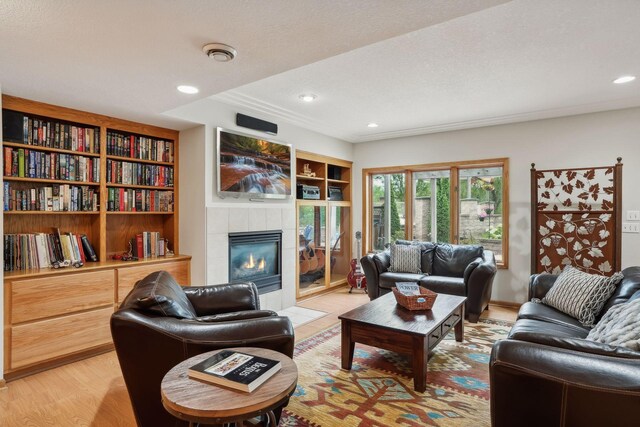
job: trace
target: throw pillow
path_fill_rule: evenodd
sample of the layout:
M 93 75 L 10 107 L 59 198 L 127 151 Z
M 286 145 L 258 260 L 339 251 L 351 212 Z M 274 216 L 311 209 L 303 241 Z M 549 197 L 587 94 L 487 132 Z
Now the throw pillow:
M 592 327 L 596 317 L 615 290 L 616 286 L 623 277 L 622 273 L 616 273 L 610 277 L 585 273 L 571 266 L 567 266 L 557 279 L 542 301 L 545 304 L 555 308 L 575 318 L 584 326 Z
M 401 245 L 391 244 L 390 251 L 390 264 L 389 271 L 400 273 L 421 273 L 421 264 L 420 259 L 421 251 L 421 247 L 417 245 Z
M 609 309 L 598 323 L 589 333 L 586 339 L 614 346 L 623 346 L 635 351 L 640 351 L 640 328 L 637 327 L 640 323 L 640 299 L 636 299 L 626 303 L 618 304 Z

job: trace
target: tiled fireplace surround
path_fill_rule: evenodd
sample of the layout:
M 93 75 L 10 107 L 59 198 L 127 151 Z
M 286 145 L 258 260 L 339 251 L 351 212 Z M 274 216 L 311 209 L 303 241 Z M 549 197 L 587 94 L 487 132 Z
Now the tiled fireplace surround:
M 228 233 L 239 232 L 275 230 L 282 230 L 282 290 L 260 295 L 261 308 L 274 310 L 278 310 L 295 305 L 295 262 L 296 256 L 295 241 L 295 208 L 293 204 L 278 204 L 257 206 L 257 202 L 235 207 L 207 207 L 207 264 L 206 279 L 209 284 L 228 283 Z

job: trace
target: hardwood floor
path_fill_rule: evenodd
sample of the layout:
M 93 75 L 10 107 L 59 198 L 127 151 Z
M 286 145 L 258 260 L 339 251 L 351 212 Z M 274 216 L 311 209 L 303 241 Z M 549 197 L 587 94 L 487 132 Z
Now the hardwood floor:
M 5 389 L 0 390 L 0 427 L 83 426 L 100 427 L 135 426 L 134 416 L 115 352 L 111 352 L 10 382 Z M 369 297 L 361 291 L 354 291 L 348 295 L 348 289 L 341 289 L 334 292 L 307 299 L 298 303 L 299 306 L 327 312 L 325 316 L 296 328 L 296 341 L 301 340 L 338 323 L 338 315 L 367 302 Z M 492 306 L 481 316 L 501 320 L 515 320 L 516 312 L 513 308 Z

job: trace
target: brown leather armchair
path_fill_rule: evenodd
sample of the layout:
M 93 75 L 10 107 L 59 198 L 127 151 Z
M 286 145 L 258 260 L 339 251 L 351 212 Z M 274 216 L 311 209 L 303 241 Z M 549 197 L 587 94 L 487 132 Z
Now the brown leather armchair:
M 173 366 L 192 356 L 216 349 L 245 346 L 271 349 L 292 357 L 294 348 L 294 330 L 288 318 L 279 316 L 274 312 L 260 309 L 257 289 L 253 283 L 240 283 L 201 287 L 180 287 L 169 273 L 162 271 L 151 274 L 138 282 L 111 318 L 111 330 L 117 355 L 132 404 L 138 426 L 143 427 L 187 426 L 188 424 L 170 415 L 161 404 L 160 385 L 163 377 Z M 278 419 L 282 408 L 275 412 Z

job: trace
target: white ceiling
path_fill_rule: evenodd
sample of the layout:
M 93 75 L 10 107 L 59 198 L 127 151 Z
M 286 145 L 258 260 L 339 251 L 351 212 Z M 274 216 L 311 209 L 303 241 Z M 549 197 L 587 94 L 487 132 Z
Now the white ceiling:
M 279 0 L 135 0 L 1 0 L 0 5 L 0 81 L 3 93 L 179 129 L 189 128 L 192 124 L 164 113 L 210 96 L 215 100 L 252 109 L 328 135 L 355 142 L 640 105 L 640 82 L 612 86 L 611 80 L 621 74 L 640 74 L 640 1 L 636 0 Z M 218 63 L 207 58 L 200 48 L 207 42 L 231 43 L 240 53 L 232 63 Z M 179 83 L 199 86 L 199 95 L 183 95 L 174 89 Z M 319 96 L 316 103 L 301 103 L 298 94 L 311 91 Z M 370 120 L 381 124 L 376 130 L 365 127 Z

